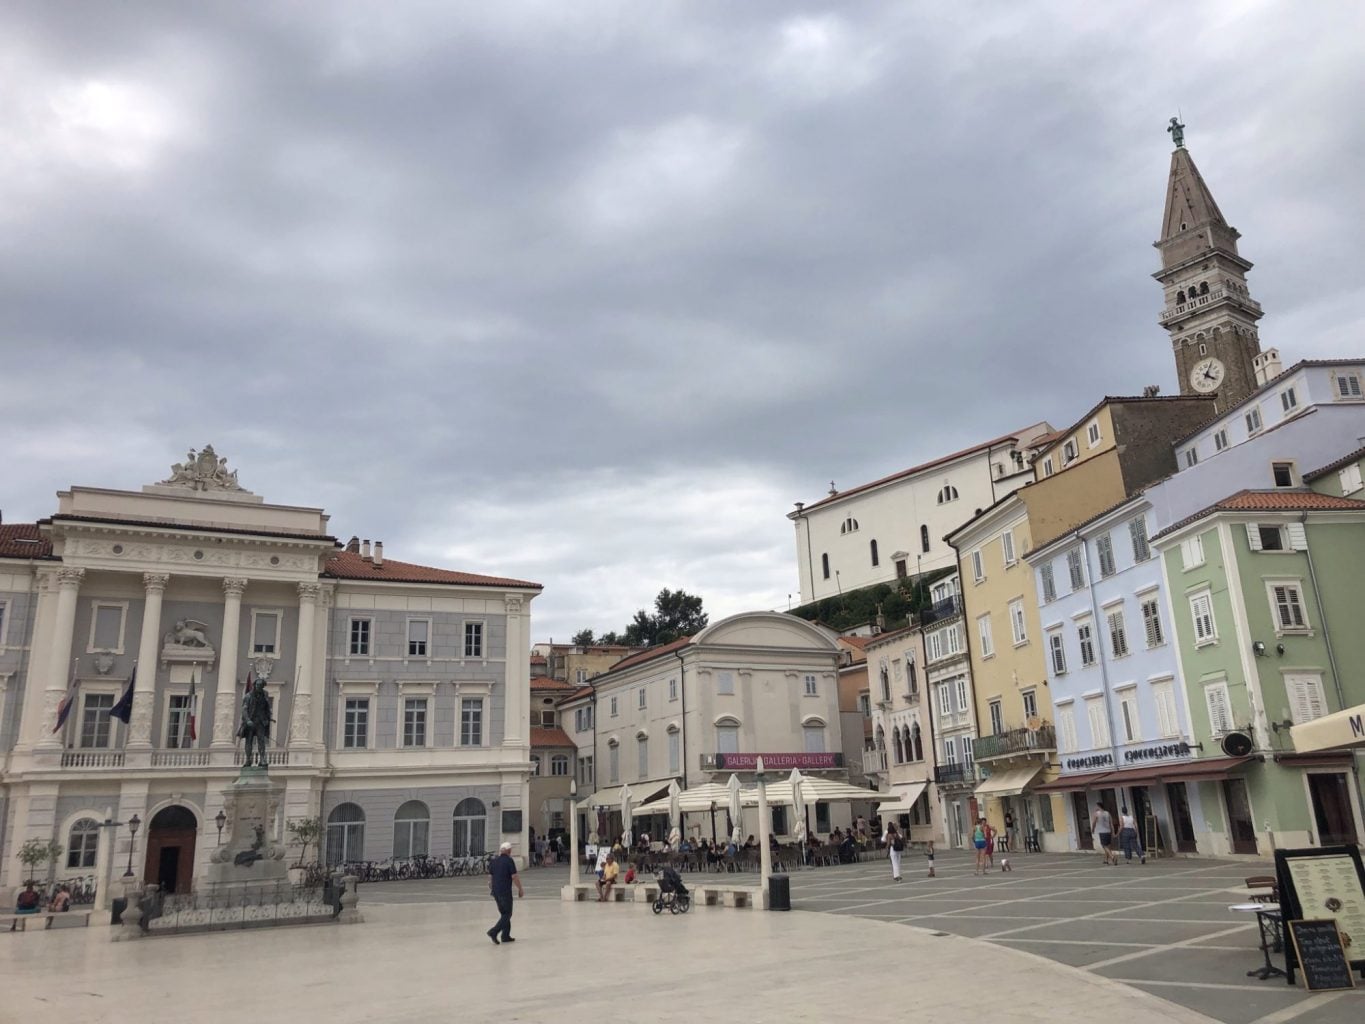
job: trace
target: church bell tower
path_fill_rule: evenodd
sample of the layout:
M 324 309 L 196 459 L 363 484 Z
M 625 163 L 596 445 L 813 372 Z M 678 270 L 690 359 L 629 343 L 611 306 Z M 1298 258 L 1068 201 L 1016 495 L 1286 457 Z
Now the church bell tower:
M 1161 253 L 1162 269 L 1153 275 L 1163 288 L 1164 306 L 1158 321 L 1170 334 L 1182 395 L 1216 395 L 1219 409 L 1228 409 L 1257 388 L 1254 361 L 1260 350 L 1257 321 L 1263 316 L 1260 304 L 1250 297 L 1245 276 L 1253 265 L 1237 253 L 1238 232 L 1227 223 L 1184 144 L 1183 125 L 1173 117 L 1168 129 L 1174 141 L 1161 237 L 1154 245 Z

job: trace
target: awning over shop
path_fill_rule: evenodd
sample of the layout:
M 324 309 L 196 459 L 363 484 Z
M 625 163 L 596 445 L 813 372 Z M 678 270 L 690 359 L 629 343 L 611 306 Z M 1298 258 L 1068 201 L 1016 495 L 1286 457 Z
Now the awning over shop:
M 821 777 L 805 776 L 802 781 L 802 795 L 807 805 L 823 802 L 875 801 L 879 795 L 876 791 Z M 767 786 L 766 800 L 771 805 L 793 805 L 793 798 L 790 783 L 785 779 Z M 746 807 L 758 806 L 757 790 L 746 788 L 743 793 L 743 802 Z
M 1227 778 L 1254 759 L 1251 757 L 1226 757 L 1222 758 L 1204 758 L 1163 765 L 1155 765 L 1133 770 L 1110 773 L 1106 786 L 1141 785 L 1170 782 L 1205 782 L 1218 781 Z
M 646 780 L 629 785 L 635 804 L 632 814 L 655 813 L 645 806 L 664 797 L 663 813 L 667 813 L 667 787 L 671 777 L 660 780 Z M 610 810 L 619 809 L 621 802 L 622 785 L 597 791 L 577 803 L 577 809 L 586 811 L 599 807 L 604 807 Z
M 878 814 L 907 814 L 911 812 L 914 806 L 927 788 L 928 782 L 919 782 L 893 788 L 890 793 L 879 795 L 873 795 L 872 799 L 878 803 Z
M 708 783 L 683 790 L 679 796 L 680 809 L 683 813 L 707 811 L 714 805 L 716 809 L 723 811 L 728 808 L 729 795 L 726 786 L 718 783 Z M 665 785 L 663 797 L 646 803 L 636 809 L 636 814 L 668 813 L 667 789 Z
M 1365 705 L 1359 705 L 1290 728 L 1290 735 L 1296 751 L 1302 753 L 1334 749 L 1348 749 L 1365 747 Z
M 1029 787 L 1042 770 L 1043 766 L 1036 764 L 1029 766 L 1018 767 L 995 773 L 976 787 L 974 792 L 977 797 L 991 796 L 996 797 L 1009 797 L 1019 795 Z
M 1054 781 L 1035 787 L 1034 793 L 1062 793 L 1082 791 L 1097 785 L 1102 780 L 1108 779 L 1116 773 L 1112 771 L 1101 771 L 1060 777 Z

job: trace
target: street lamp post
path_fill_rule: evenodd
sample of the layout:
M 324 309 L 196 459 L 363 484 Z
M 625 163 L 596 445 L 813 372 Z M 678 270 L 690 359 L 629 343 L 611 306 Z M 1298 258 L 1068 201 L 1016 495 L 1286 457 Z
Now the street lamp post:
M 762 757 L 756 760 L 756 771 L 755 775 L 758 786 L 760 860 L 761 872 L 761 886 L 766 892 L 771 874 L 771 853 L 770 844 L 771 820 L 767 800 L 765 775 Z
M 130 843 L 127 867 L 123 877 L 126 879 L 134 877 L 132 866 L 132 861 L 135 843 L 135 838 L 142 820 L 135 813 L 127 823 L 130 831 Z
M 569 786 L 570 802 L 570 839 L 571 855 L 569 884 L 576 887 L 580 880 L 579 864 L 578 811 L 576 799 L 577 793 L 577 786 L 576 779 L 571 777 Z

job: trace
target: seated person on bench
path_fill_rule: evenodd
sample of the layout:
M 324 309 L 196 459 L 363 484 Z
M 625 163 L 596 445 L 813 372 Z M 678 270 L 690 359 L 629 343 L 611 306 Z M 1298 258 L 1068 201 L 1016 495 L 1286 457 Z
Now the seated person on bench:
M 603 902 L 609 901 L 611 893 L 619 873 L 619 867 L 613 854 L 608 853 L 601 875 L 597 881 L 598 901 Z
M 18 895 L 16 899 L 15 910 L 15 915 L 28 915 L 37 914 L 41 907 L 41 897 L 30 882 Z M 11 924 L 11 931 L 17 930 L 17 920 Z

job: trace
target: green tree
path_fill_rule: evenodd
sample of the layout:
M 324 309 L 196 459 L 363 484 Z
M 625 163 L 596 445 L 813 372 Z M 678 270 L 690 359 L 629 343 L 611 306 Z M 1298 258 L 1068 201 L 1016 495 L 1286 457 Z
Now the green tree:
M 18 853 L 19 860 L 25 866 L 27 875 L 26 884 L 33 884 L 37 882 L 34 869 L 40 864 L 46 864 L 50 867 L 61 855 L 63 851 L 63 845 L 54 840 L 30 839 L 23 844 Z
M 653 614 L 643 609 L 638 610 L 632 621 L 626 628 L 622 641 L 633 646 L 651 646 L 669 643 L 682 637 L 694 634 L 707 626 L 708 617 L 703 608 L 703 599 L 680 590 L 674 591 L 665 588 L 656 596 Z
M 298 861 L 295 866 L 302 867 L 306 861 L 306 852 L 310 844 L 314 844 L 318 842 L 323 833 L 324 826 L 320 817 L 306 817 L 308 818 L 290 819 L 286 824 L 287 829 L 293 838 L 300 846 L 300 851 Z
M 594 631 L 590 628 L 586 628 L 573 635 L 571 642 L 574 646 L 591 646 L 595 644 L 594 635 Z

